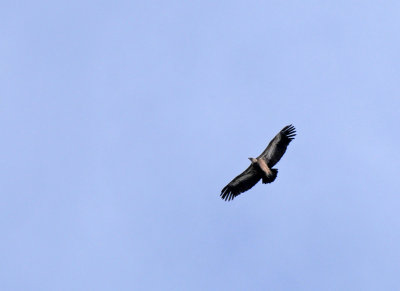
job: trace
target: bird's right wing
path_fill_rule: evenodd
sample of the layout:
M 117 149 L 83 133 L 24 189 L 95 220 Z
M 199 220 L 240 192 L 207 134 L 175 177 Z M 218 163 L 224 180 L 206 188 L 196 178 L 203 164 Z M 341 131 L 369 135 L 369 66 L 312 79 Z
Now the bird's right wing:
M 253 165 L 250 165 L 245 171 L 236 177 L 226 186 L 222 189 L 220 197 L 226 201 L 228 201 L 233 199 L 237 196 L 253 187 L 261 178 L 261 174 L 255 169 Z

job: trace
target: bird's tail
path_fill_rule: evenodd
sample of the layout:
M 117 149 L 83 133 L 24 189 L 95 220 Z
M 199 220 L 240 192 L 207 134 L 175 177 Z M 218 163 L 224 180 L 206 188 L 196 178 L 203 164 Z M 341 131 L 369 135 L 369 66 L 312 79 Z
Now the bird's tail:
M 262 179 L 262 183 L 264 184 L 271 183 L 276 179 L 278 173 L 278 169 L 271 169 L 271 173 L 268 175 L 264 175 Z

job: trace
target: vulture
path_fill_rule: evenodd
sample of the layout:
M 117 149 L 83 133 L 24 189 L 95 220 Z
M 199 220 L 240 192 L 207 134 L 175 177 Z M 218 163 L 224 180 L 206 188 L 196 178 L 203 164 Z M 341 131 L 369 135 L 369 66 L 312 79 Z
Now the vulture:
M 237 196 L 250 189 L 260 181 L 261 179 L 263 184 L 271 183 L 277 178 L 278 169 L 272 168 L 283 156 L 289 144 L 294 138 L 296 134 L 295 126 L 289 125 L 283 128 L 270 142 L 265 150 L 256 158 L 248 158 L 252 162 L 246 170 L 236 177 L 227 185 L 222 190 L 220 196 L 226 201 L 232 200 Z

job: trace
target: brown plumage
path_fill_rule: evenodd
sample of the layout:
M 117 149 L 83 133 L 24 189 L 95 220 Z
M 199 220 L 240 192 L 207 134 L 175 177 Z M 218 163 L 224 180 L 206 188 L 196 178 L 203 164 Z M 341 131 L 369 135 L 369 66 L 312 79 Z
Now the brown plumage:
M 289 144 L 294 138 L 296 131 L 294 125 L 288 125 L 281 130 L 270 142 L 267 147 L 259 157 L 255 158 L 250 158 L 251 164 L 245 171 L 236 177 L 226 186 L 221 190 L 221 198 L 227 201 L 231 200 L 240 194 L 250 189 L 261 180 L 264 184 L 273 182 L 277 176 L 278 170 L 272 168 L 283 156 Z

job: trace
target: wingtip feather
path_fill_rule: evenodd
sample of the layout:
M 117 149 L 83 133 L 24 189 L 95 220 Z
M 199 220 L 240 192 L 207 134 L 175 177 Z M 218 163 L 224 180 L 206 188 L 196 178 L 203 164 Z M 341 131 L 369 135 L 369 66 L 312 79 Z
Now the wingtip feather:
M 236 195 L 235 194 L 229 186 L 228 184 L 227 186 L 226 186 L 222 189 L 221 194 L 220 193 L 221 199 L 222 199 L 226 201 L 230 201 L 234 199 Z
M 296 128 L 291 124 L 286 126 L 280 131 L 288 138 L 290 139 L 288 140 L 293 140 L 296 135 Z

